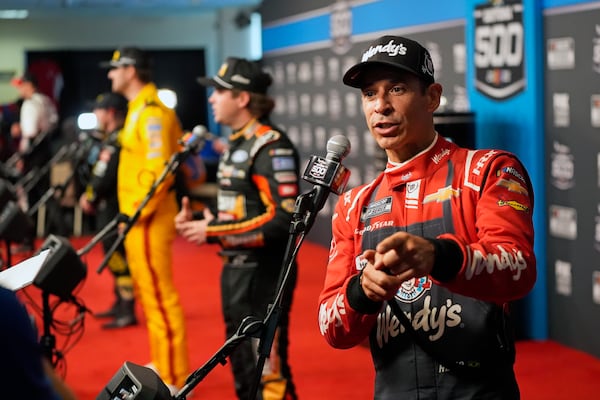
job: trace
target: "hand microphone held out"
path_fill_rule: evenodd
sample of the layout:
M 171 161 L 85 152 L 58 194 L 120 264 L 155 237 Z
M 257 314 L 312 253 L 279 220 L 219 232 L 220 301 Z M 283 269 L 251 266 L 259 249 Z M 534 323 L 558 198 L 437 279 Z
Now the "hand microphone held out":
M 351 172 L 341 164 L 341 160 L 349 154 L 351 146 L 350 142 L 344 135 L 336 135 L 328 140 L 326 149 L 327 153 L 325 158 L 314 155 L 311 156 L 303 175 L 304 180 L 315 185 L 313 189 L 315 192 L 313 199 L 313 212 L 317 212 L 322 209 L 330 192 L 332 192 L 338 195 L 344 192 Z

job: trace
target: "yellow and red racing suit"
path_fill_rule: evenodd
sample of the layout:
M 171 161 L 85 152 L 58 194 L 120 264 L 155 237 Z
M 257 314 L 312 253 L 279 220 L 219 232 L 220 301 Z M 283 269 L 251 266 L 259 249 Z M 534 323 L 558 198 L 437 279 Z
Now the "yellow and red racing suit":
M 139 218 L 127 234 L 125 241 L 126 252 L 131 272 L 146 318 L 152 362 L 165 383 L 182 387 L 189 372 L 189 368 L 184 317 L 178 293 L 173 283 L 172 268 L 172 243 L 176 235 L 173 220 L 179 209 L 173 189 L 174 176 L 170 175 L 157 188 L 155 192 L 141 211 Z M 146 197 L 154 183 L 163 172 L 168 161 L 178 149 L 178 139 L 183 135 L 175 112 L 167 107 L 159 100 L 155 85 L 149 82 L 135 98 L 129 102 L 129 109 L 121 137 L 122 146 L 118 171 L 118 192 L 120 212 L 129 217 L 133 216 Z

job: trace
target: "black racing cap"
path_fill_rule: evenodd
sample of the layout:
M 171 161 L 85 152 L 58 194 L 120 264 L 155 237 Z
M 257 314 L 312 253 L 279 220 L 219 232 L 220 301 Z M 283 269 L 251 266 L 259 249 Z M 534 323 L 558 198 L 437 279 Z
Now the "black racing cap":
M 415 75 L 426 83 L 430 84 L 434 82 L 434 67 L 430 54 L 427 49 L 417 42 L 408 38 L 397 36 L 383 36 L 370 43 L 368 48 L 363 52 L 361 61 L 349 69 L 343 76 L 343 83 L 351 87 L 360 88 L 363 82 L 363 73 L 366 67 L 373 65 L 386 65 L 407 71 Z
M 128 100 L 123 96 L 117 93 L 111 92 L 107 92 L 98 95 L 95 100 L 92 104 L 92 109 L 114 109 L 126 113 L 128 108 Z
M 142 50 L 136 47 L 123 47 L 114 51 L 110 61 L 101 62 L 100 66 L 104 68 L 113 68 L 131 65 L 138 69 L 145 70 L 149 70 L 151 67 L 150 57 Z
M 210 77 L 201 77 L 197 78 L 198 83 L 204 86 L 210 86 L 225 89 L 235 89 L 262 94 L 266 94 L 268 88 L 272 82 L 271 76 L 263 70 L 261 66 L 258 62 L 240 58 L 230 57 L 221 65 L 217 75 Z

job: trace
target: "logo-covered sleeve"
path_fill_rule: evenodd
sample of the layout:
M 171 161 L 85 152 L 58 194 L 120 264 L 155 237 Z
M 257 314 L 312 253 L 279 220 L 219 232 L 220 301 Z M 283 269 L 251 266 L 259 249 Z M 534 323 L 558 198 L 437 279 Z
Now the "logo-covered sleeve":
M 332 217 L 332 238 L 324 286 L 319 297 L 319 308 L 318 315 L 320 332 L 331 346 L 338 348 L 349 348 L 362 342 L 368 335 L 377 318 L 377 314 L 364 314 L 352 309 L 348 301 L 347 294 L 348 286 L 352 279 L 356 279 L 362 268 L 360 242 L 356 240 L 355 225 L 357 227 L 358 213 L 349 212 L 356 198 L 357 189 L 353 189 L 340 197 Z
M 534 201 L 532 185 L 524 167 L 513 155 L 492 150 L 488 152 L 478 151 L 465 168 L 464 194 L 469 193 L 471 199 L 470 206 L 462 207 L 466 228 L 456 234 L 447 234 L 440 236 L 452 239 L 459 243 L 463 254 L 463 265 L 457 277 L 451 281 L 441 284 L 456 292 L 483 300 L 500 303 L 524 297 L 532 288 L 536 279 L 536 261 L 534 251 L 533 207 Z

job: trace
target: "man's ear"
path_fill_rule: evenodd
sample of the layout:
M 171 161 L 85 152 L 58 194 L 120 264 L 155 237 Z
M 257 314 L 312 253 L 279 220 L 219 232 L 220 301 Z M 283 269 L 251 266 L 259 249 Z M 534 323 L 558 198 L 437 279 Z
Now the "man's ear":
M 247 108 L 245 107 L 249 104 L 250 98 L 250 93 L 246 91 L 240 91 L 238 97 L 237 95 L 238 105 L 239 103 L 241 108 Z
M 428 105 L 429 103 L 428 110 L 432 112 L 436 111 L 440 104 L 442 92 L 443 90 L 441 84 L 437 83 L 432 83 L 427 87 Z

